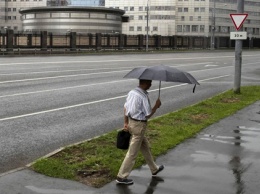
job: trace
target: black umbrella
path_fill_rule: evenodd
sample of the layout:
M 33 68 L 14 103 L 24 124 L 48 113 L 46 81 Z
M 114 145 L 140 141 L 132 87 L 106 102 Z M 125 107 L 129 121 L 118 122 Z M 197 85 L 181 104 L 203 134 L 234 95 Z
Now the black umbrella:
M 156 80 L 160 81 L 159 88 L 159 95 L 160 97 L 160 93 L 161 81 L 172 82 L 178 82 L 182 83 L 195 84 L 194 88 L 193 89 L 193 93 L 195 90 L 196 84 L 200 85 L 196 79 L 190 74 L 187 72 L 179 70 L 179 69 L 163 65 L 159 65 L 157 66 L 147 67 L 143 67 L 135 68 L 123 77 L 126 78 L 134 78 L 148 80 Z

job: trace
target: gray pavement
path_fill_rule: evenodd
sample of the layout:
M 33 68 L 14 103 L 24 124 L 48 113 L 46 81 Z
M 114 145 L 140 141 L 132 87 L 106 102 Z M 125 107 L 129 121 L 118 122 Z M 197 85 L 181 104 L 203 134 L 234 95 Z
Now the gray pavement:
M 222 120 L 206 128 L 195 137 L 186 141 L 156 160 L 158 164 L 165 164 L 165 169 L 156 178 L 152 178 L 147 165 L 132 171 L 130 177 L 135 181 L 134 185 L 128 186 L 123 186 L 117 185 L 114 181 L 99 189 L 92 188 L 77 182 L 47 177 L 27 169 L 22 170 L 4 175 L 0 177 L 0 194 L 141 194 L 139 193 L 150 194 L 156 193 L 165 194 L 234 194 L 259 194 L 260 170 L 260 100 L 233 115 Z

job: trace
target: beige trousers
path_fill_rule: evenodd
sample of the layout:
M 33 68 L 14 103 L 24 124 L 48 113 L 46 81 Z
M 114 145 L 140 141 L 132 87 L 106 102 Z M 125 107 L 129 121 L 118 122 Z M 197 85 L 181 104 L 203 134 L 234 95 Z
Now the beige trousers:
M 127 178 L 129 175 L 135 163 L 136 158 L 138 154 L 138 153 L 140 149 L 152 173 L 156 172 L 158 170 L 158 166 L 155 163 L 152 155 L 150 150 L 149 143 L 146 137 L 145 138 L 145 133 L 147 124 L 146 122 L 142 122 L 136 121 L 129 119 L 129 123 L 128 125 L 129 131 L 132 135 L 130 145 L 128 151 L 122 164 L 119 170 L 118 175 L 119 178 Z

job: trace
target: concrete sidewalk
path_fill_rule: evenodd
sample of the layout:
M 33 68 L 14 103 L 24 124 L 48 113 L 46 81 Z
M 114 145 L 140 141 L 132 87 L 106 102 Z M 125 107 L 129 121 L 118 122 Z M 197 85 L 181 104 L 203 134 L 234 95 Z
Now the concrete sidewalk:
M 156 162 L 165 165 L 165 169 L 156 177 L 152 179 L 148 166 L 144 166 L 132 172 L 129 178 L 134 180 L 134 185 L 126 186 L 118 185 L 114 181 L 99 189 L 92 188 L 77 182 L 47 177 L 36 173 L 28 169 L 23 170 L 8 174 L 0 177 L 0 194 L 142 194 L 140 193 L 149 194 L 157 193 L 164 194 L 237 194 L 259 194 L 260 185 L 259 187 L 260 178 L 260 100 L 257 103 L 253 104 L 231 116 L 224 119 L 212 125 L 205 129 L 195 137 L 186 141 L 167 153 L 167 154 L 158 158 Z

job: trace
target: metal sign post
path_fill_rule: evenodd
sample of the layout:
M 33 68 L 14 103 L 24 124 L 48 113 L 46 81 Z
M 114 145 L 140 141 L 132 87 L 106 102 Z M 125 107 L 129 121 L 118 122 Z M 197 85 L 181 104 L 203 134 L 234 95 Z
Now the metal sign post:
M 240 93 L 241 79 L 241 73 L 242 55 L 242 42 L 246 37 L 245 33 L 243 31 L 242 33 L 242 28 L 241 28 L 247 16 L 247 14 L 243 14 L 244 12 L 244 0 L 237 0 L 237 13 L 239 14 L 230 14 L 232 20 L 237 30 L 237 32 L 231 34 L 230 37 L 231 38 L 236 39 L 235 48 L 235 60 L 234 85 L 233 89 L 234 93 Z

